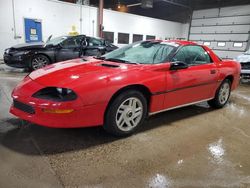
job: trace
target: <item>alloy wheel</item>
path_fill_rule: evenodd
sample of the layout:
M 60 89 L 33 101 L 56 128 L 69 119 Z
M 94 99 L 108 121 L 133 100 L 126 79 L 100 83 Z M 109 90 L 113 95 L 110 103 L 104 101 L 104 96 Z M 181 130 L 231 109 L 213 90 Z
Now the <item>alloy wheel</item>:
M 227 101 L 229 97 L 230 93 L 230 86 L 228 82 L 225 82 L 221 87 L 219 93 L 219 100 L 221 104 L 225 104 Z
M 118 108 L 116 115 L 116 123 L 118 128 L 123 131 L 129 131 L 136 127 L 140 122 L 143 115 L 143 107 L 142 103 L 139 99 L 135 97 L 131 97 L 131 98 L 126 99 Z
M 40 56 L 35 57 L 32 61 L 32 66 L 33 70 L 34 70 L 44 67 L 48 64 L 48 61 L 46 57 Z

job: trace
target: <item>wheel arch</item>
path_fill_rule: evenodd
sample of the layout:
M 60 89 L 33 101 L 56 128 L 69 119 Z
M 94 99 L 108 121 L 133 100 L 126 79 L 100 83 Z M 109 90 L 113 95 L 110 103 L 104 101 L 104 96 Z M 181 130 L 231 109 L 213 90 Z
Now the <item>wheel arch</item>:
M 229 81 L 230 79 L 231 84 L 233 84 L 234 78 L 234 76 L 233 75 L 229 75 L 227 76 L 226 76 L 224 80 L 228 79 Z
M 110 100 L 109 101 L 107 106 L 105 110 L 104 117 L 105 119 L 107 111 L 110 106 L 116 97 L 122 93 L 129 90 L 135 90 L 141 92 L 145 97 L 147 101 L 148 107 L 148 109 L 150 105 L 149 105 L 151 100 L 151 96 L 152 94 L 148 87 L 144 86 L 146 85 L 138 84 L 132 84 L 134 85 L 129 85 L 121 88 L 113 94 Z
M 50 65 L 52 62 L 51 56 L 50 58 L 49 55 L 46 54 L 41 52 L 37 52 L 39 53 L 34 53 L 32 57 L 31 56 L 31 61 L 33 60 L 35 56 L 40 55 L 46 56 L 49 60 Z M 30 62 L 30 63 L 31 63 L 32 62 Z

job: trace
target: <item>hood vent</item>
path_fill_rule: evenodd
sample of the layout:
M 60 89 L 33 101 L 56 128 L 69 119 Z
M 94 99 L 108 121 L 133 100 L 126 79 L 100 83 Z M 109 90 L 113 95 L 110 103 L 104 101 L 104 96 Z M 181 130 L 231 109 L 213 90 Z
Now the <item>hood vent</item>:
M 112 68 L 118 68 L 119 66 L 118 65 L 108 64 L 103 63 L 99 65 L 102 66 Z

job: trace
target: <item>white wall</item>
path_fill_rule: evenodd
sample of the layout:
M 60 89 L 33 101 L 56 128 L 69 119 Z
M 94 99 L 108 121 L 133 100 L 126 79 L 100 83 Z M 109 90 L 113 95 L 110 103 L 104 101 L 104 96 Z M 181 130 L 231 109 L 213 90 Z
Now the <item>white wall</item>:
M 113 31 L 116 33 L 114 43 L 117 44 L 117 34 L 118 32 L 122 32 L 129 33 L 130 35 L 130 43 L 132 43 L 132 35 L 135 34 L 142 34 L 144 38 L 143 37 L 144 41 L 146 39 L 146 35 L 151 35 L 156 36 L 157 39 L 174 38 L 182 38 L 183 36 L 183 24 L 175 22 L 168 21 L 157 19 L 146 17 L 125 13 L 121 13 L 109 10 L 105 10 L 104 13 L 104 30 L 107 31 Z
M 4 49 L 16 44 L 25 42 L 24 25 L 24 18 L 42 19 L 42 28 L 43 38 L 44 42 L 52 33 L 55 36 L 66 35 L 71 29 L 74 24 L 78 32 L 84 34 L 91 36 L 97 36 L 97 7 L 82 6 L 75 4 L 61 2 L 54 0 L 13 0 L 14 4 L 14 9 L 16 28 L 16 34 L 22 38 L 18 39 L 14 39 L 14 26 L 12 6 L 12 0 L 0 0 L 0 59 L 2 56 Z M 104 31 L 111 31 L 115 33 L 115 37 L 114 44 L 117 44 L 117 40 L 118 32 L 129 33 L 130 35 L 130 42 L 132 42 L 132 34 L 143 34 L 145 39 L 146 35 L 155 35 L 158 39 L 171 38 L 187 38 L 187 24 L 185 24 L 146 17 L 125 13 L 118 12 L 110 10 L 104 10 Z M 82 8 L 82 32 L 80 32 L 80 17 Z

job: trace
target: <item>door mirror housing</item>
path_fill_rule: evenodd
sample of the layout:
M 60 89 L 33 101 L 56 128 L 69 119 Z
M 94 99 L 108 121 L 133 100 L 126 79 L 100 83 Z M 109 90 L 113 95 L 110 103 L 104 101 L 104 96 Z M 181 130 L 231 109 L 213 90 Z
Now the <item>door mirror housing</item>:
M 187 69 L 188 68 L 188 64 L 184 62 L 180 61 L 175 61 L 177 62 L 172 62 L 170 66 L 170 70 L 174 70 Z

